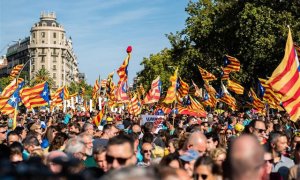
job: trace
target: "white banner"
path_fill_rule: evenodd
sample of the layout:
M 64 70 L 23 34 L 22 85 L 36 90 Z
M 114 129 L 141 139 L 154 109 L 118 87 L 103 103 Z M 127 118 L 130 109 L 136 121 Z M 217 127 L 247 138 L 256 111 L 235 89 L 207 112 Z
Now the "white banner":
M 156 129 L 155 133 L 157 133 L 161 128 L 162 130 L 164 120 L 164 116 L 158 115 L 141 115 L 142 119 L 141 124 L 141 126 L 145 124 L 147 122 L 152 122 L 154 123 L 154 127 L 156 127 Z

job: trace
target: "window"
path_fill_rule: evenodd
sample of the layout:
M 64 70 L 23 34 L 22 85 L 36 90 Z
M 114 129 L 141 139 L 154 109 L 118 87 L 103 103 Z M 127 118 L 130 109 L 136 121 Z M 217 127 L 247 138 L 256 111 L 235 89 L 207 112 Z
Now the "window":
M 52 23 L 52 27 L 55 27 L 57 25 L 54 23 Z
M 53 70 L 56 70 L 56 65 L 53 65 Z
M 42 40 L 43 45 L 44 44 L 44 40 Z
M 41 58 L 41 62 L 44 63 L 45 61 L 45 57 L 43 55 Z
M 62 74 L 62 80 L 64 78 L 64 74 Z
M 64 39 L 64 34 L 62 34 L 62 39 Z
M 56 73 L 53 73 L 53 77 L 55 80 L 56 76 Z
M 54 44 L 56 44 L 56 41 L 54 41 Z
M 45 32 L 42 32 L 41 35 L 44 39 L 45 37 Z
M 35 38 L 35 33 L 32 33 L 32 37 Z
M 54 31 L 53 36 L 53 38 L 56 38 L 56 33 Z
M 53 58 L 53 62 L 56 63 L 57 61 L 55 55 Z
M 45 69 L 45 65 L 42 65 L 42 69 Z

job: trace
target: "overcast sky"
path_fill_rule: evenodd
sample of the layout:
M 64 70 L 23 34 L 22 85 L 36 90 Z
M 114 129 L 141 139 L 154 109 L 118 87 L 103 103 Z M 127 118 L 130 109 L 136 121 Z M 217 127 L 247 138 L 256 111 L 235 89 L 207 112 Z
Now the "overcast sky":
M 56 13 L 57 21 L 64 26 L 67 36 L 71 36 L 75 53 L 78 58 L 80 72 L 85 73 L 89 84 L 93 84 L 97 77 L 106 78 L 108 74 L 119 67 L 126 56 L 126 49 L 129 44 L 133 47 L 132 56 L 129 66 L 129 83 L 131 83 L 136 73 L 142 69 L 141 62 L 143 58 L 156 53 L 166 47 L 170 47 L 168 40 L 165 36 L 165 34 L 182 30 L 185 25 L 185 21 L 187 17 L 185 10 L 188 0 L 62 0 L 0 0 L 0 55 L 6 54 L 5 47 L 13 41 L 29 36 L 31 26 L 35 23 L 39 21 L 40 13 L 43 11 Z M 114 81 L 118 80 L 117 74 L 115 74 Z

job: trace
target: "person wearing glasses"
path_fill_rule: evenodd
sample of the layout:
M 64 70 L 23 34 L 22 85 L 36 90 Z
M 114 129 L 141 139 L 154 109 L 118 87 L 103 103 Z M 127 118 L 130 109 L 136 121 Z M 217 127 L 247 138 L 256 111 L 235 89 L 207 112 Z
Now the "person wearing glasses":
M 116 136 L 109 139 L 107 146 L 106 159 L 107 163 L 107 167 L 109 171 L 115 169 L 119 169 L 123 167 L 134 165 L 135 165 L 137 160 L 134 151 L 134 142 L 129 136 L 121 134 Z
M 147 142 L 144 142 L 142 145 L 142 147 L 141 152 L 143 157 L 143 161 L 140 162 L 136 165 L 139 167 L 147 167 L 151 165 L 152 154 L 153 148 L 152 144 Z
M 257 137 L 261 144 L 265 144 L 266 142 L 266 126 L 264 121 L 260 120 L 252 120 L 249 125 L 249 132 Z
M 218 178 L 214 175 L 217 172 L 212 172 L 216 170 L 214 162 L 212 158 L 208 156 L 204 156 L 197 159 L 194 165 L 194 171 L 193 176 L 194 180 L 214 180 Z

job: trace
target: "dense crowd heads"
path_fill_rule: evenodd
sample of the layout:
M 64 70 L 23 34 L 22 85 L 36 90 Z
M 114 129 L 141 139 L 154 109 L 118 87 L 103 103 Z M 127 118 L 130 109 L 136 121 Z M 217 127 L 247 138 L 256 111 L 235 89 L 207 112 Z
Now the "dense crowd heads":
M 164 180 L 177 179 L 211 180 L 216 179 L 252 180 L 261 179 L 265 180 L 272 179 L 300 179 L 300 130 L 299 123 L 293 123 L 286 114 L 278 112 L 264 116 L 249 111 L 241 112 L 232 112 L 216 110 L 209 113 L 205 119 L 186 115 L 172 114 L 164 114 L 163 118 L 145 122 L 141 116 L 134 116 L 125 111 L 115 112 L 107 111 L 102 120 L 100 126 L 96 127 L 92 120 L 99 111 L 91 112 L 86 112 L 69 109 L 64 113 L 60 111 L 49 112 L 43 108 L 35 112 L 19 113 L 17 117 L 17 127 L 12 129 L 12 116 L 0 115 L 0 179 L 108 179 L 153 180 L 160 179 Z M 142 114 L 155 116 L 155 112 L 143 110 Z

